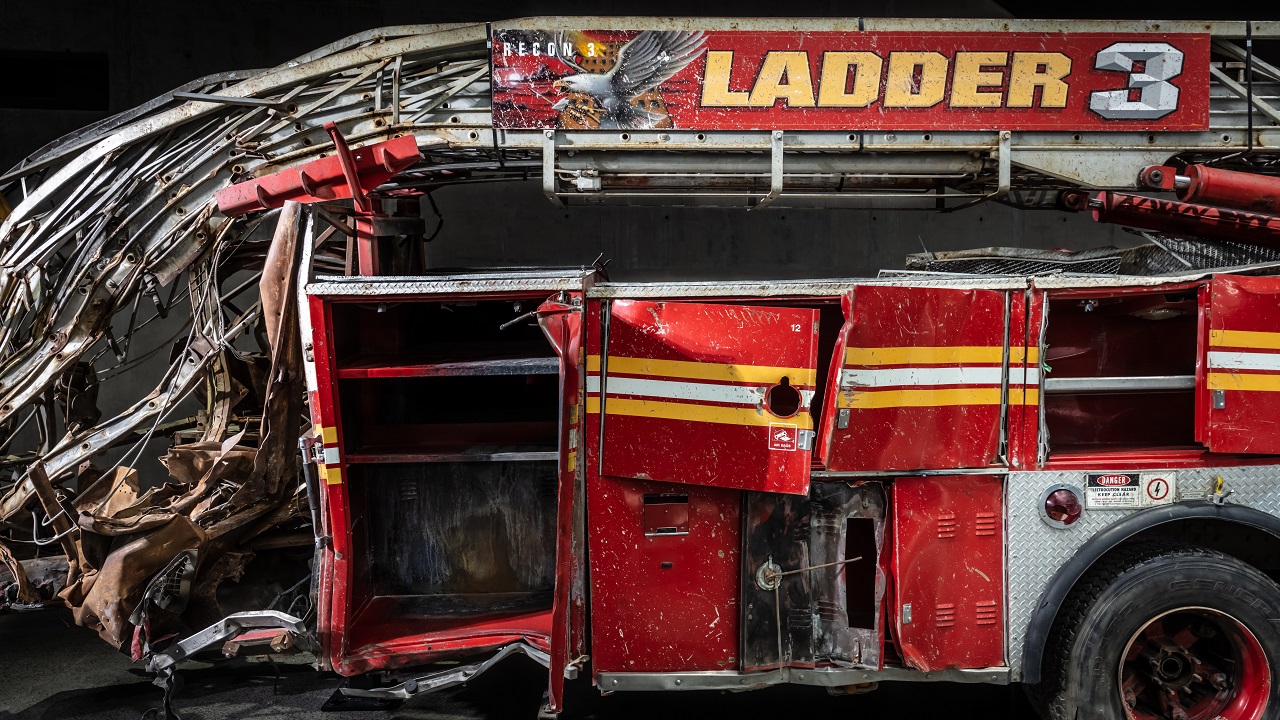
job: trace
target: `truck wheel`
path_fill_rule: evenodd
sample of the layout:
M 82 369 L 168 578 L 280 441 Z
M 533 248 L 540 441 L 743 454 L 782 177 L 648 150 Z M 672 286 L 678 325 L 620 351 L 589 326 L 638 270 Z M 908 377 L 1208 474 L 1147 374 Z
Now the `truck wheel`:
M 1079 720 L 1127 718 L 1134 720 L 1261 720 L 1280 716 L 1280 680 L 1274 669 L 1280 659 L 1280 587 L 1261 572 L 1232 557 L 1207 549 L 1161 543 L 1137 545 L 1124 550 L 1080 580 L 1062 607 L 1046 650 L 1044 684 L 1033 691 L 1047 717 L 1057 720 Z

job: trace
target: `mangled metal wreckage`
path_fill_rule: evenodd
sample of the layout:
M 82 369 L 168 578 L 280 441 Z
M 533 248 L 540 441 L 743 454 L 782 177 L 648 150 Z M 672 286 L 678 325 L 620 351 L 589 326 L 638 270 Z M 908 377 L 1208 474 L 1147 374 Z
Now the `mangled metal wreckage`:
M 881 680 L 1024 681 L 1045 709 L 1146 717 L 1261 718 L 1279 703 L 1271 675 L 1280 643 L 1266 610 L 1204 589 L 1231 586 L 1274 603 L 1277 541 L 1274 350 L 1280 346 L 1280 218 L 1274 216 L 1278 70 L 1253 54 L 1251 39 L 1280 36 L 1276 24 L 873 20 L 684 20 L 556 18 L 502 24 L 393 27 L 353 36 L 270 70 L 209 76 L 42 148 L 0 179 L 12 211 L 0 227 L 0 419 L 8 477 L 0 501 L 0 557 L 10 576 L 3 603 L 17 609 L 56 603 L 169 682 L 178 663 L 195 655 L 311 650 L 319 667 L 358 677 L 456 659 L 472 661 L 402 682 L 360 683 L 339 697 L 393 700 L 464 682 L 513 653 L 549 667 L 548 713 L 562 709 L 564 681 L 587 672 L 602 690 L 748 689 L 787 681 L 858 692 Z M 1074 253 L 995 249 L 918 255 L 878 279 L 707 283 L 611 283 L 599 267 L 445 271 L 424 267 L 430 192 L 448 184 L 538 179 L 550 202 L 815 207 L 868 201 L 948 212 L 991 200 L 1029 209 L 1081 210 L 1140 229 L 1149 245 Z M 107 418 L 98 405 L 105 389 L 162 352 L 170 359 L 149 393 Z M 1068 661 L 1094 651 L 1117 664 L 1113 680 L 1085 684 Z M 140 478 L 138 462 L 160 440 L 168 479 Z M 1199 575 L 1163 594 L 1149 591 L 1168 568 Z M 1122 616 L 1104 609 L 1127 600 L 1150 612 Z M 142 329 L 159 325 L 173 335 L 148 345 Z

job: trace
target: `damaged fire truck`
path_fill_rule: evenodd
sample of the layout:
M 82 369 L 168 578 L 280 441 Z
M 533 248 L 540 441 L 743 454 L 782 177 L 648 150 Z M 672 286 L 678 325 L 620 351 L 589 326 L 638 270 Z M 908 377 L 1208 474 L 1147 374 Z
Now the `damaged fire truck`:
M 128 210 L 131 236 L 100 241 L 114 264 L 85 265 L 87 304 L 123 264 L 149 263 L 148 277 L 174 282 L 172 248 L 194 244 L 184 263 L 249 233 L 248 223 L 277 219 L 262 285 L 284 290 L 261 303 L 272 340 L 295 323 L 309 411 L 300 501 L 314 519 L 313 624 L 273 608 L 240 614 L 141 655 L 166 678 L 185 657 L 232 640 L 314 648 L 319 667 L 364 678 L 334 698 L 390 701 L 465 682 L 514 653 L 548 668 L 547 714 L 562 710 L 565 680 L 586 677 L 603 692 L 753 689 L 788 682 L 858 693 L 881 681 L 1023 682 L 1047 717 L 1262 720 L 1280 706 L 1280 332 L 1279 69 L 1253 54 L 1253 38 L 1280 38 L 1280 23 L 556 18 L 368 32 L 264 73 L 208 80 L 44 151 L 7 175 L 25 182 L 2 232 L 6 257 L 114 231 Z M 601 266 L 434 271 L 422 263 L 422 195 L 447 184 L 538 177 L 550 202 L 812 207 L 871 200 L 948 211 L 987 201 L 1076 212 L 1141 229 L 1147 246 L 1071 253 L 991 249 L 912 256 L 906 269 L 867 279 L 612 283 Z M 37 498 L 56 520 L 75 465 L 101 449 L 74 431 L 2 498 L 7 510 Z M 205 577 L 207 554 L 151 571 L 122 616 L 153 638 L 183 580 Z M 68 368 L 102 335 L 61 336 L 55 367 Z M 3 386 L 6 418 L 40 389 L 33 380 Z M 243 440 L 224 422 L 222 435 L 201 437 L 225 454 Z M 8 260 L 3 281 L 21 289 L 26 281 Z M 31 222 L 49 204 L 77 209 Z M 153 406 L 127 428 L 159 422 Z M 81 537 L 98 527 L 80 510 Z

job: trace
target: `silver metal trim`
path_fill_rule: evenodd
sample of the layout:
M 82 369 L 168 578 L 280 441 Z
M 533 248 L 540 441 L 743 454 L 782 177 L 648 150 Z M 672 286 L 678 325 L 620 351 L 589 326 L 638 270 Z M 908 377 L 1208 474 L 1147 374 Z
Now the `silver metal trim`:
M 811 472 L 811 479 L 842 479 L 866 477 L 895 477 L 910 476 L 914 477 L 931 476 L 976 475 L 992 475 L 1001 476 L 1009 474 L 1010 470 L 1006 467 L 991 467 L 987 468 L 974 468 L 923 470 L 875 471 L 829 471 L 823 470 Z
M 313 296 L 342 297 L 395 296 L 460 294 L 487 292 L 551 292 L 581 290 L 588 278 L 596 272 L 588 267 L 573 270 L 559 269 L 544 271 L 525 270 L 513 271 L 497 269 L 490 273 L 478 272 L 454 275 L 374 277 L 362 276 L 341 277 L 337 276 L 322 276 L 306 286 L 306 293 Z
M 364 689 L 343 687 L 338 690 L 343 696 L 392 700 L 406 700 L 418 694 L 436 691 L 462 684 L 472 680 L 512 654 L 524 654 L 546 668 L 550 667 L 550 655 L 525 643 L 514 643 L 503 647 L 494 655 L 483 662 L 453 667 L 408 680 L 391 687 Z
M 1046 378 L 1044 382 L 1044 393 L 1051 394 L 1110 392 L 1127 392 L 1194 389 L 1196 385 L 1195 377 L 1191 375 L 1171 375 L 1165 376 L 1095 377 L 1078 377 Z
M 602 692 L 646 691 L 713 690 L 742 691 L 758 689 L 779 684 L 795 684 L 822 687 L 840 687 L 880 681 L 915 682 L 945 682 L 1006 684 L 1010 682 L 1010 668 L 958 669 L 922 672 L 906 668 L 887 667 L 881 670 L 834 668 L 787 668 L 751 673 L 732 671 L 678 672 L 664 673 L 635 673 L 601 672 L 596 674 L 597 685 Z

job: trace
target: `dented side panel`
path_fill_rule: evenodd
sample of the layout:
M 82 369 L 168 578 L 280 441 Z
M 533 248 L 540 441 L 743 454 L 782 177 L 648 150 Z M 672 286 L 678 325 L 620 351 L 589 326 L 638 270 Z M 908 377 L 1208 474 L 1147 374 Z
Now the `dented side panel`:
M 739 669 L 739 569 L 742 493 L 737 490 L 598 477 L 588 479 L 589 529 L 592 587 L 592 665 L 595 672 L 715 671 Z M 668 526 L 645 527 L 646 506 L 683 505 L 688 517 L 687 531 L 667 531 Z
M 840 369 L 839 382 L 827 387 L 826 465 L 832 471 L 880 471 L 985 467 L 999 461 L 1006 350 L 1006 292 L 985 290 L 868 286 L 857 286 L 845 303 L 847 314 L 843 355 L 832 360 Z M 1009 387 L 1009 402 L 1024 403 L 1023 385 Z
M 608 319 L 607 353 L 589 358 L 588 414 L 604 413 L 601 474 L 610 476 L 790 493 L 807 493 L 813 429 L 809 408 L 816 381 L 817 311 L 807 309 L 621 300 L 613 303 Z
M 1211 451 L 1226 453 L 1280 453 L 1280 436 L 1274 431 L 1280 415 L 1276 401 L 1280 390 L 1280 279 L 1269 277 L 1219 276 L 1210 281 L 1207 346 L 1203 349 L 1201 381 L 1202 407 L 1207 408 L 1207 443 Z

